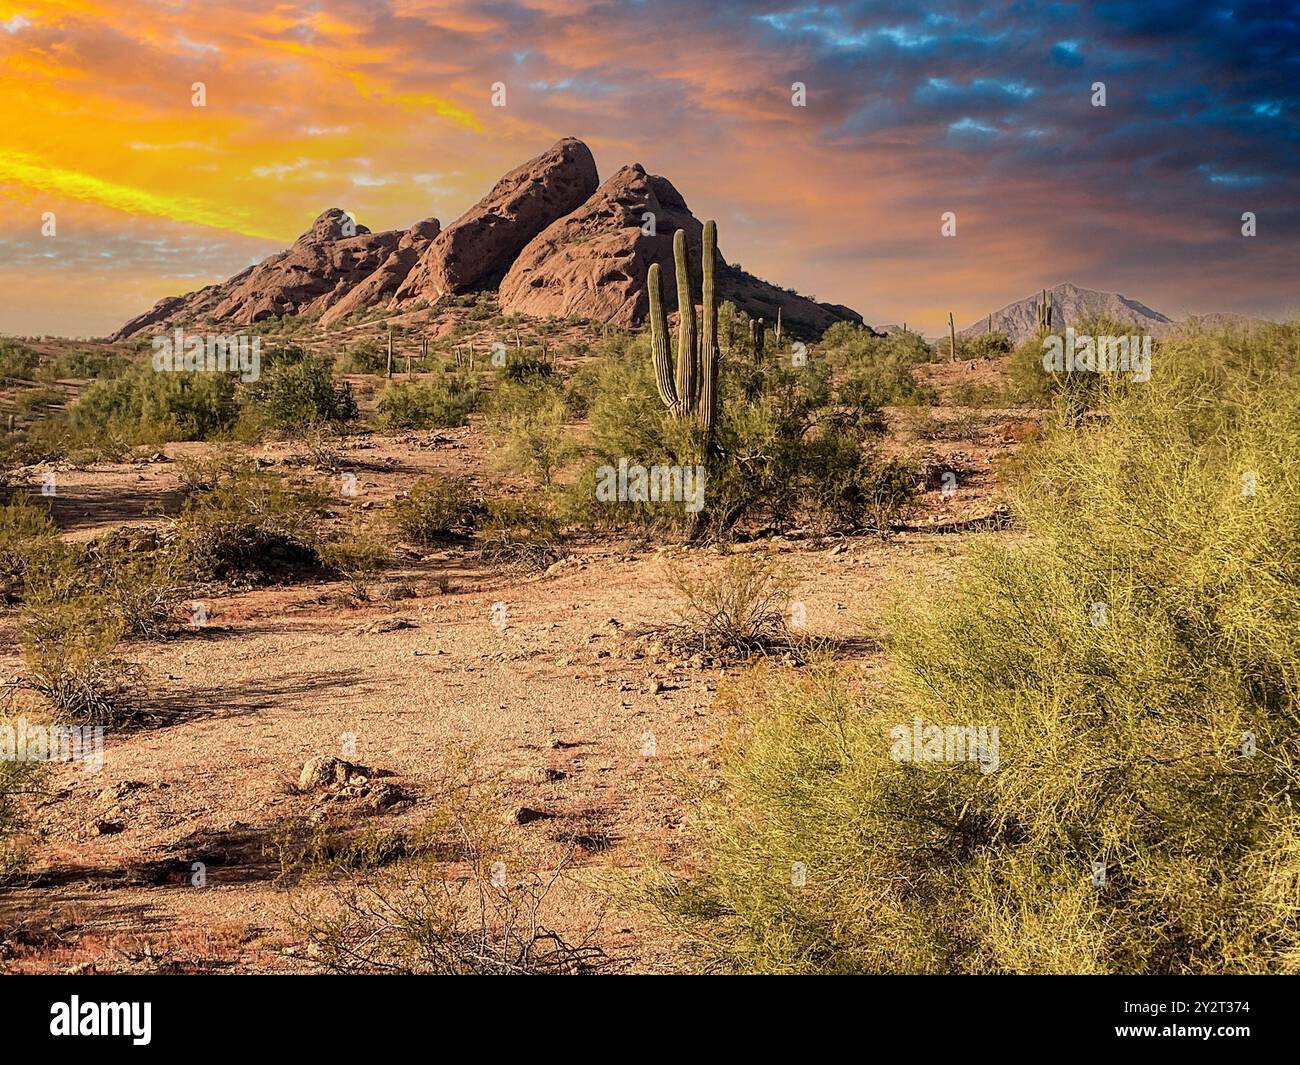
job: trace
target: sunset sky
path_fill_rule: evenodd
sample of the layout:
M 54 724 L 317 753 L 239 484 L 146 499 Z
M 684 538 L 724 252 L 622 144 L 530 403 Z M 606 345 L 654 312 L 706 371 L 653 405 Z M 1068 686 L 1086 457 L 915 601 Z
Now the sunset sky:
M 630 161 L 671 178 L 699 217 L 717 217 L 722 253 L 763 278 L 857 309 L 873 324 L 903 322 L 937 334 L 952 309 L 960 325 L 1059 280 L 1123 293 L 1170 315 L 1226 310 L 1272 317 L 1300 313 L 1300 3 L 941 3 L 591 2 L 587 0 L 321 0 L 315 3 L 227 0 L 0 0 L 0 205 L 8 222 L 0 246 L 0 333 L 105 334 L 160 299 L 223 278 L 293 241 L 322 209 L 339 205 L 373 230 L 402 227 L 429 215 L 451 223 L 506 170 L 570 135 L 591 146 L 603 179 Z M 942 212 L 956 212 L 957 236 L 940 236 Z M 1258 236 L 1242 237 L 1242 212 L 1256 213 Z M 807 107 L 791 106 L 794 81 L 807 84 Z M 206 107 L 191 106 L 193 82 L 206 84 Z M 1092 106 L 1093 82 L 1105 82 L 1107 107 Z M 41 235 L 43 213 L 55 212 L 57 236 Z M 506 107 L 491 106 L 494 82 L 506 84 Z

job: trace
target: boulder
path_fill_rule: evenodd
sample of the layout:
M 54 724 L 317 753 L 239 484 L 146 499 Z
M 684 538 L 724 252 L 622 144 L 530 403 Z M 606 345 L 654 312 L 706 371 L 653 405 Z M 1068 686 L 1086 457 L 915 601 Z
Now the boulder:
M 327 325 L 351 314 L 387 304 L 394 296 L 440 231 L 440 223 L 435 217 L 417 223 L 404 233 L 395 248 L 371 274 L 354 286 L 322 315 L 320 324 Z
M 551 223 L 577 209 L 596 191 L 598 181 L 595 163 L 588 147 L 580 140 L 566 137 L 544 153 L 504 175 L 483 199 L 439 234 L 426 250 L 397 293 L 398 304 L 423 299 L 431 302 L 444 294 L 458 294 L 495 286 L 527 244 Z
M 699 296 L 702 225 L 673 184 L 664 177 L 648 174 L 639 163 L 619 169 L 582 207 L 548 227 L 524 248 L 500 284 L 501 309 L 508 314 L 565 317 L 572 315 L 626 327 L 643 322 L 648 311 L 646 278 L 650 264 L 659 261 L 663 269 L 666 308 L 676 310 L 672 240 L 677 229 L 685 230 L 696 300 Z M 719 251 L 717 287 L 719 301 L 730 301 L 753 317 L 761 317 L 774 325 L 779 309 L 783 326 L 793 335 L 816 336 L 837 320 L 862 321 L 861 316 L 848 308 L 818 303 L 770 284 L 727 264 Z M 653 235 L 647 233 L 649 216 L 653 216 Z
M 353 783 L 363 783 L 373 775 L 368 768 L 334 757 L 324 756 L 311 758 L 305 763 L 299 777 L 298 785 L 301 790 L 308 791 L 337 785 L 344 786 Z

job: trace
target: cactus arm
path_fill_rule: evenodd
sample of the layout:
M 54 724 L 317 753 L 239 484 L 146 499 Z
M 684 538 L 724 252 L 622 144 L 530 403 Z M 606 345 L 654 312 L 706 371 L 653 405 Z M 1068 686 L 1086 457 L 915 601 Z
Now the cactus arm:
M 695 411 L 699 396 L 699 352 L 696 339 L 694 305 L 691 288 L 684 231 L 679 229 L 674 235 L 673 243 L 678 295 L 678 309 L 677 392 L 682 413 L 689 414 Z
M 702 296 L 703 318 L 700 342 L 700 361 L 702 365 L 702 377 L 699 408 L 700 421 L 704 428 L 711 430 L 715 424 L 717 411 L 717 386 L 719 363 L 719 355 L 717 341 L 717 309 L 715 285 L 716 224 L 713 220 L 705 221 L 702 243 Z
M 679 414 L 680 405 L 674 381 L 668 334 L 668 323 L 663 301 L 661 271 L 659 263 L 652 263 L 649 268 L 647 283 L 649 298 L 649 315 L 652 355 L 660 397 L 672 415 Z

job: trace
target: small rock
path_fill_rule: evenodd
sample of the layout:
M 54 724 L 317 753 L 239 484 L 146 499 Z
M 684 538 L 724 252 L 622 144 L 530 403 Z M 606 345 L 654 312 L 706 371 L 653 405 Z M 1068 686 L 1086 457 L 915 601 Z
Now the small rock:
M 390 617 L 374 621 L 358 630 L 358 635 L 387 633 L 404 629 L 419 627 L 418 623 L 408 618 L 402 617 Z
M 305 791 L 329 786 L 365 783 L 373 774 L 368 768 L 333 757 L 317 757 L 308 760 L 304 765 L 299 778 L 299 788 Z
M 555 815 L 545 811 L 525 806 L 519 806 L 508 811 L 505 820 L 509 823 L 524 825 L 537 821 L 552 819 Z

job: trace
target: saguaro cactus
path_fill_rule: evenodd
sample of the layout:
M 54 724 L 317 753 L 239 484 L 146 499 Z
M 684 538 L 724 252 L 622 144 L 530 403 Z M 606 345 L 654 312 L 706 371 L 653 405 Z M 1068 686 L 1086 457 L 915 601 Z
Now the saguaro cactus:
M 1040 333 L 1050 332 L 1052 327 L 1052 302 L 1046 289 L 1042 289 L 1040 301 L 1037 306 L 1037 325 Z
M 719 358 L 717 343 L 717 306 L 715 285 L 716 225 L 711 219 L 704 224 L 702 244 L 702 318 L 700 330 L 696 330 L 695 307 L 691 285 L 684 232 L 679 229 L 674 235 L 673 242 L 678 298 L 679 323 L 675 364 L 670 352 L 667 317 L 663 302 L 661 269 L 658 263 L 651 264 L 647 276 L 650 310 L 651 348 L 659 393 L 667 409 L 675 416 L 694 416 L 707 431 L 713 428 L 717 414 Z

